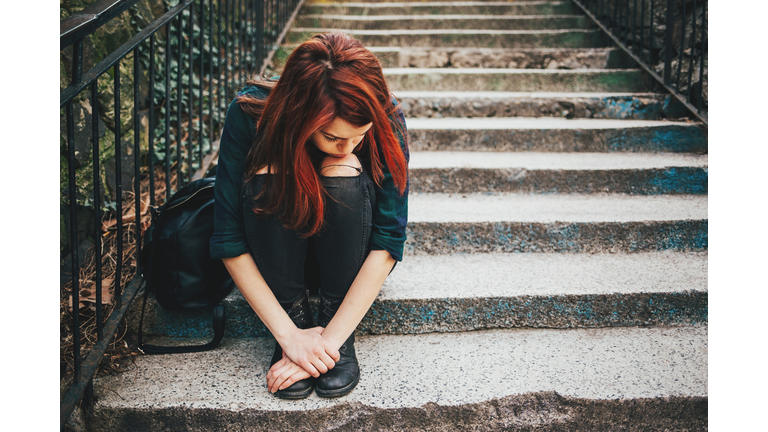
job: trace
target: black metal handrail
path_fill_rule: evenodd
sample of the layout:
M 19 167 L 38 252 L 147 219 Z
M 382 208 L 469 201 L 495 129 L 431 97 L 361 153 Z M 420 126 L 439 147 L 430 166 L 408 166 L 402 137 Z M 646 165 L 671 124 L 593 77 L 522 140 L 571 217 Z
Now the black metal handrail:
M 696 117 L 705 124 L 708 124 L 704 89 L 707 79 L 707 11 L 707 0 L 573 0 L 617 45 L 634 59 L 640 66 L 677 99 Z
M 88 70 L 84 72 L 84 41 L 102 26 L 134 6 L 139 0 L 100 0 L 60 22 L 60 50 L 72 46 L 71 83 L 60 93 L 60 106 L 65 112 L 66 133 L 67 193 L 62 198 L 69 211 L 69 246 L 70 252 L 74 379 L 60 402 L 60 425 L 62 429 L 78 403 L 84 398 L 89 404 L 93 391 L 93 379 L 101 359 L 131 303 L 144 283 L 140 275 L 141 213 L 147 204 L 142 205 L 141 182 L 143 165 L 149 185 L 149 205 L 155 206 L 155 165 L 165 170 L 165 200 L 172 195 L 171 168 L 176 165 L 176 190 L 205 170 L 205 157 L 215 151 L 229 101 L 251 75 L 262 72 L 305 0 L 181 0 Z M 73 106 L 84 92 L 88 94 L 92 111 L 90 141 L 92 159 L 88 168 L 93 174 L 92 204 L 95 223 L 93 229 L 95 271 L 94 284 L 97 341 L 86 355 L 80 347 L 80 273 L 77 224 L 78 209 L 77 173 L 85 162 L 77 162 Z M 105 322 L 102 316 L 102 204 L 106 191 L 100 190 L 101 180 L 99 122 L 107 116 L 114 128 L 114 161 L 115 181 L 113 190 L 117 237 L 114 288 L 115 307 Z M 132 55 L 133 59 L 132 82 L 133 88 L 132 133 L 134 212 L 135 233 L 127 232 L 135 243 L 136 274 L 129 282 L 123 284 L 123 169 L 121 111 L 121 76 L 126 67 L 122 64 Z M 100 78 L 110 78 L 114 101 L 114 112 L 100 111 Z M 140 104 L 148 107 L 147 149 L 141 147 Z M 147 68 L 148 82 L 142 84 L 143 68 Z M 156 95 L 161 92 L 160 105 L 156 107 Z M 154 159 L 158 149 L 162 154 L 159 160 Z M 160 111 L 161 121 L 156 121 L 156 111 Z

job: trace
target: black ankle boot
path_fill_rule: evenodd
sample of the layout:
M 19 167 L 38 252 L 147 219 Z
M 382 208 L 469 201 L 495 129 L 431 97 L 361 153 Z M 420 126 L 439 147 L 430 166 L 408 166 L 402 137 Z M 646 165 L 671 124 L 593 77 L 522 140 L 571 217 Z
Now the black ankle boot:
M 313 320 L 307 294 L 305 293 L 302 297 L 290 304 L 281 304 L 295 325 L 300 329 L 306 329 L 314 327 Z M 315 379 L 311 377 L 295 383 L 287 388 L 278 391 L 274 394 L 283 399 L 302 399 L 307 397 L 312 393 Z M 282 359 L 283 352 L 279 344 L 276 342 L 273 356 L 270 363 L 270 367 Z
M 360 371 L 358 362 L 356 356 L 354 345 L 355 338 L 353 332 L 339 349 L 340 358 L 333 368 L 326 373 L 321 375 L 315 382 L 315 389 L 318 396 L 326 398 L 332 398 L 344 396 L 349 393 L 355 388 L 359 381 Z M 321 297 L 321 306 L 319 316 L 319 325 L 323 327 L 327 326 L 331 319 L 335 314 L 343 300 L 331 301 Z

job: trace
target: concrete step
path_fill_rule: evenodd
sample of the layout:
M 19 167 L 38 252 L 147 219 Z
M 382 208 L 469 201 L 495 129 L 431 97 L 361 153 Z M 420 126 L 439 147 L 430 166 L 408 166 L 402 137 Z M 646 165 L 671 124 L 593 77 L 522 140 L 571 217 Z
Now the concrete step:
M 460 14 L 471 15 L 564 15 L 579 14 L 580 10 L 571 1 L 521 1 L 517 2 L 497 1 L 447 1 L 431 2 L 380 2 L 316 3 L 309 3 L 304 5 L 301 11 L 301 15 L 456 15 Z
M 406 251 L 410 254 L 424 254 L 514 252 L 601 253 L 627 253 L 661 251 L 705 251 L 708 246 L 707 196 L 698 195 L 668 195 L 664 196 L 622 195 L 540 195 L 507 193 L 491 194 L 414 194 L 409 197 L 409 225 L 407 231 Z
M 448 91 L 442 92 L 420 91 L 398 91 L 396 95 L 407 119 L 456 117 L 475 118 L 504 117 L 545 117 L 654 120 L 671 117 L 678 112 L 671 96 L 663 94 L 645 93 L 579 93 L 557 92 L 470 92 Z
M 129 431 L 146 430 L 181 431 L 239 430 L 260 431 L 363 430 L 367 431 L 554 430 L 583 431 L 606 430 L 707 430 L 708 330 L 706 326 L 676 328 L 630 328 L 559 330 L 498 330 L 464 333 L 359 337 L 356 347 L 361 369 L 360 383 L 352 393 L 339 399 L 321 399 L 314 394 L 303 401 L 286 401 L 275 397 L 266 391 L 265 378 L 274 343 L 268 339 L 228 339 L 216 350 L 193 354 L 137 357 L 135 369 L 121 375 L 98 378 L 94 384 L 96 400 L 88 424 L 89 430 Z
M 602 48 L 609 46 L 608 38 L 599 30 L 594 29 L 588 30 L 581 29 L 573 30 L 402 30 L 356 30 L 336 28 L 304 28 L 294 27 L 287 33 L 285 42 L 289 44 L 301 43 L 317 34 L 336 30 L 344 32 L 359 40 L 366 46 L 415 47 L 492 48 Z
M 707 131 L 701 124 L 693 123 L 663 121 L 588 119 L 498 117 L 494 118 L 410 118 L 406 120 L 408 129 L 410 149 L 414 151 L 464 151 L 571 152 L 648 152 L 707 153 Z
M 407 67 L 428 68 L 501 68 L 534 69 L 615 69 L 636 68 L 635 63 L 619 49 L 611 48 L 482 48 L 455 48 L 445 47 L 425 48 L 403 47 L 368 47 L 376 56 L 383 68 L 403 68 Z M 272 60 L 275 70 L 282 70 L 285 60 L 297 45 L 293 44 L 281 45 Z
M 495 328 L 580 328 L 646 326 L 676 326 L 706 323 L 708 318 L 707 252 L 680 253 L 667 251 L 630 254 L 483 254 L 408 255 L 388 277 L 377 299 L 357 329 L 358 334 L 413 334 L 431 332 L 455 332 Z M 148 304 L 144 328 L 145 334 L 181 338 L 211 336 L 211 311 L 168 312 L 152 300 Z M 268 337 L 269 332 L 236 289 L 225 300 L 227 337 Z M 317 301 L 313 296 L 312 305 L 317 310 Z
M 661 154 L 629 153 L 526 153 L 504 152 L 410 152 L 410 191 L 422 193 L 432 192 L 450 193 L 509 192 L 540 193 L 617 193 L 643 195 L 666 194 L 708 194 L 708 156 L 702 155 L 665 153 Z
M 472 3 L 488 3 L 492 4 L 499 3 L 516 4 L 536 2 L 536 3 L 547 2 L 561 3 L 564 0 L 473 0 Z M 435 0 L 404 0 L 397 2 L 398 4 L 405 3 L 435 3 Z M 325 4 L 334 3 L 334 1 L 328 0 L 311 0 L 306 2 L 306 4 L 322 5 Z M 468 0 L 443 0 L 438 3 L 449 3 L 464 4 L 468 2 Z M 368 0 L 363 3 L 393 3 L 393 0 Z
M 594 69 L 560 70 L 484 68 L 384 68 L 384 74 L 393 92 L 404 91 L 493 91 L 516 92 L 567 92 L 632 93 L 647 92 L 651 87 L 650 82 L 640 69 L 628 69 L 616 70 Z
M 455 68 L 501 68 L 524 69 L 611 69 L 636 68 L 635 64 L 620 49 L 610 48 L 525 48 L 521 49 L 511 48 L 446 48 L 442 47 L 430 48 L 395 47 L 369 47 L 385 68 L 401 68 L 405 67 L 434 68 L 450 67 Z
M 461 14 L 459 15 L 382 15 L 376 16 L 366 15 L 302 15 L 298 16 L 294 26 L 301 28 L 319 28 L 360 30 L 431 29 L 473 29 L 496 30 L 534 30 L 557 29 L 588 29 L 597 27 L 586 15 L 535 15 L 517 16 L 471 15 Z

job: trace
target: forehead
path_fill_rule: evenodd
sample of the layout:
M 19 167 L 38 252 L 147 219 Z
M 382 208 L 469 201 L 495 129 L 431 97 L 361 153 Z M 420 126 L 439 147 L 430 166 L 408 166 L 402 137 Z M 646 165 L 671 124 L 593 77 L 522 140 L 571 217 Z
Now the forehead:
M 329 125 L 320 129 L 323 133 L 340 138 L 352 138 L 364 134 L 372 125 L 372 123 L 359 127 L 354 126 L 337 116 Z

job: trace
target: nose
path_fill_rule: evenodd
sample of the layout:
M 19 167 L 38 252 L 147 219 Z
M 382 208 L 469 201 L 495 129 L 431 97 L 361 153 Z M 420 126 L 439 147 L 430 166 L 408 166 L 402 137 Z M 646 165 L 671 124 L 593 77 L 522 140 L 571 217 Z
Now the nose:
M 344 151 L 341 152 L 345 154 L 351 153 L 357 144 L 355 139 L 351 139 L 345 140 L 340 144 L 340 148 Z

